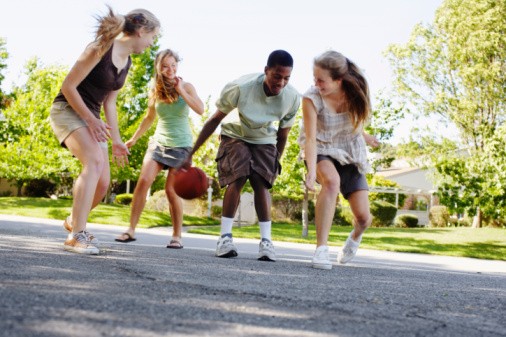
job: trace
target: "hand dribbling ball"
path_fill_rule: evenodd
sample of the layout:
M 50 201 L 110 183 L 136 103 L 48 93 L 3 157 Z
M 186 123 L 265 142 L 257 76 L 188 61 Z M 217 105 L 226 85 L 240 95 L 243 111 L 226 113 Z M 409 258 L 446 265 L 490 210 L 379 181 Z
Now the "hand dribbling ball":
M 175 176 L 174 187 L 176 194 L 182 198 L 187 200 L 194 199 L 200 197 L 206 193 L 208 188 L 208 179 L 204 171 L 197 167 L 191 167 L 187 169 L 178 171 Z

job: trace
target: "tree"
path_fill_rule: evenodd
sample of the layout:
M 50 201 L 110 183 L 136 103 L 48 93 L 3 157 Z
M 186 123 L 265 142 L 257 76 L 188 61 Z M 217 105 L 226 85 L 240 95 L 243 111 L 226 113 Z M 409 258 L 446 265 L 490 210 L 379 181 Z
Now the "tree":
M 457 147 L 467 150 L 468 155 L 463 157 L 459 151 L 451 151 L 447 148 L 444 156 L 437 158 L 432 156 L 439 183 L 441 200 L 451 207 L 474 214 L 478 206 L 488 218 L 504 217 L 504 210 L 496 211 L 497 207 L 503 207 L 505 192 L 500 196 L 495 185 L 499 177 L 495 169 L 504 167 L 505 156 L 497 156 L 497 146 L 504 137 L 504 128 L 506 96 L 506 23 L 503 16 L 506 11 L 506 0 L 446 0 L 436 12 L 434 24 L 425 26 L 420 24 L 415 27 L 408 42 L 403 45 L 393 45 L 388 48 L 387 55 L 395 74 L 395 88 L 406 104 L 411 104 L 416 111 L 427 116 L 437 116 L 443 123 L 456 125 L 460 133 L 461 139 Z M 497 196 L 491 198 L 491 191 Z
M 39 61 L 34 58 L 27 62 L 25 71 L 28 78 L 26 84 L 20 87 L 14 88 L 14 99 L 4 113 L 9 125 L 7 133 L 4 137 L 5 141 L 1 144 L 0 159 L 0 176 L 18 181 L 18 192 L 25 182 L 32 179 L 50 178 L 57 181 L 71 175 L 76 175 L 78 171 L 78 164 L 65 149 L 61 148 L 51 129 L 48 119 L 52 102 L 59 90 L 62 82 L 67 72 L 65 68 L 57 66 L 44 67 L 39 65 Z
M 7 66 L 6 61 L 7 60 L 9 55 L 5 46 L 5 44 L 6 44 L 4 39 L 0 37 L 0 85 L 1 85 L 5 77 L 3 74 L 4 68 L 5 70 Z M 0 86 L 0 112 L 3 108 L 4 108 L 6 104 L 5 99 L 5 95 L 2 91 Z
M 149 86 L 154 73 L 154 60 L 159 49 L 159 45 L 157 41 L 153 46 L 145 50 L 142 54 L 132 55 L 132 64 L 125 84 L 119 93 L 117 101 L 118 111 L 118 121 L 120 133 L 124 141 L 128 140 L 133 134 L 142 120 L 147 110 Z M 120 168 L 114 165 L 111 168 L 111 175 L 113 180 L 123 181 L 127 179 L 135 179 L 139 176 L 149 137 L 153 134 L 155 128 L 151 128 L 136 144 L 130 151 L 129 160 L 129 165 L 124 168 Z

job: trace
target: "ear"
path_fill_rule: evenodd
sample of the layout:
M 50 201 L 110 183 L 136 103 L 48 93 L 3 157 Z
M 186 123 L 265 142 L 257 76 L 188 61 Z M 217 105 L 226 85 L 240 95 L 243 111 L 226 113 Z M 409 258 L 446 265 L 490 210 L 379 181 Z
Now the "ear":
M 267 66 L 266 65 L 264 69 L 264 73 L 266 76 L 269 68 L 268 66 Z

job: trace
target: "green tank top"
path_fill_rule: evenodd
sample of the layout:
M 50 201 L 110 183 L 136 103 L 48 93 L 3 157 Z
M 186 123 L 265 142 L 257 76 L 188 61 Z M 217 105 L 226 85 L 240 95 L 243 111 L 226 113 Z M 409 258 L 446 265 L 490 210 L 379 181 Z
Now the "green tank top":
M 182 97 L 180 95 L 176 102 L 169 104 L 157 101 L 155 104 L 155 108 L 158 115 L 158 123 L 153 138 L 157 142 L 162 145 L 168 147 L 191 147 L 193 144 L 192 135 L 189 120 L 189 107 Z

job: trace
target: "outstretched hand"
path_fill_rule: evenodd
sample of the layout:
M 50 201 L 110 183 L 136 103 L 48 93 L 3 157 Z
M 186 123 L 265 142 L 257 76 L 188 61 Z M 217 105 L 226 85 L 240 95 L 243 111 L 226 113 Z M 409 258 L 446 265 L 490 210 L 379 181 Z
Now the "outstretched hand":
M 122 143 L 113 143 L 112 148 L 112 152 L 113 162 L 120 167 L 123 167 L 128 164 L 128 156 L 130 153 L 127 146 L 125 144 L 121 142 Z
M 365 133 L 363 134 L 366 144 L 374 148 L 378 147 L 381 143 L 380 142 L 375 136 Z

